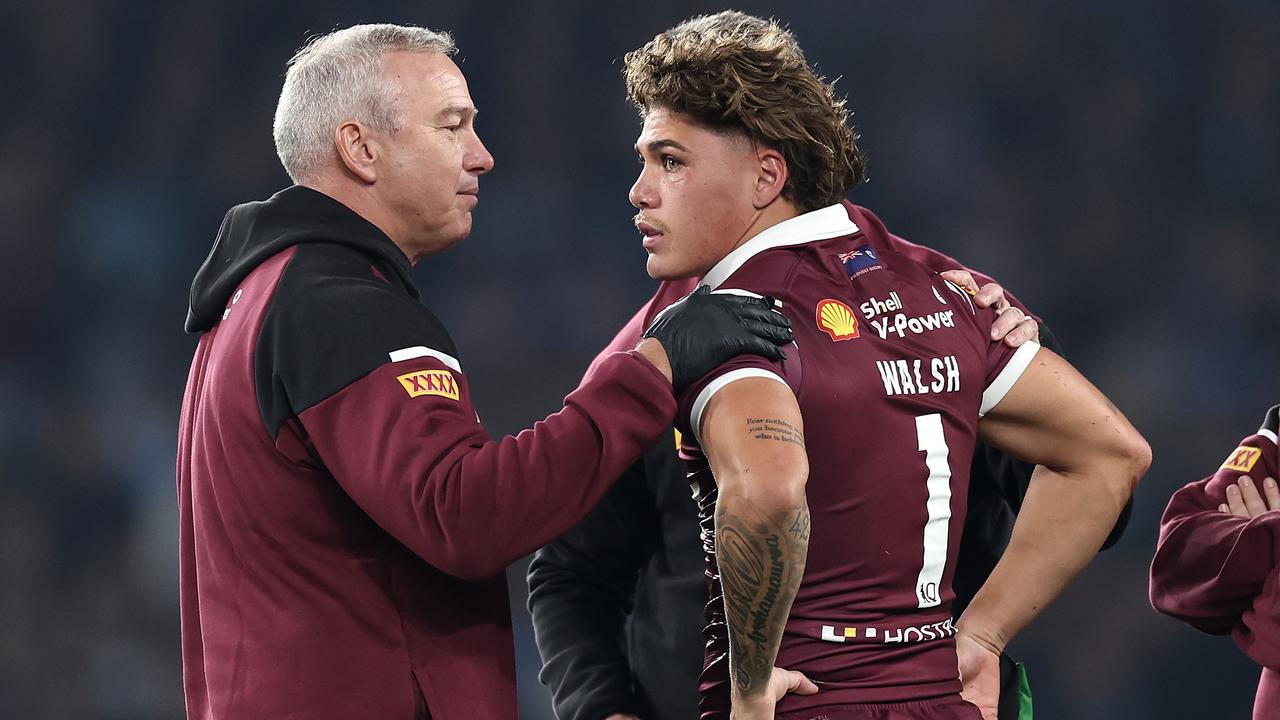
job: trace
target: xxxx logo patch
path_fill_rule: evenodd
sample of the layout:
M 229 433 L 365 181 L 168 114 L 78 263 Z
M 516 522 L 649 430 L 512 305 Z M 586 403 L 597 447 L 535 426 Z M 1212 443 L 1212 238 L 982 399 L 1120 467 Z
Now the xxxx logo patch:
M 401 375 L 396 377 L 411 398 L 426 395 L 433 395 L 445 397 L 457 401 L 459 397 L 458 387 L 451 373 L 446 370 L 424 370 Z
M 1261 449 L 1245 446 L 1240 446 L 1232 453 L 1221 467 L 1221 469 L 1238 471 L 1239 472 L 1249 472 L 1254 466 L 1261 455 Z

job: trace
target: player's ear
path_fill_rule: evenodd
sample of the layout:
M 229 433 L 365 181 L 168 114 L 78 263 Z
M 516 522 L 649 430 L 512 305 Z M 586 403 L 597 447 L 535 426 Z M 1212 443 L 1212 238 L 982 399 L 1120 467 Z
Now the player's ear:
M 771 148 L 764 147 L 756 149 L 756 157 L 757 163 L 753 202 L 755 208 L 760 209 L 768 206 L 781 195 L 788 177 L 788 170 L 785 158 L 780 152 Z
M 334 138 L 337 155 L 347 170 L 366 183 L 375 182 L 377 174 L 375 164 L 381 149 L 369 128 L 355 121 L 346 121 L 336 128 Z

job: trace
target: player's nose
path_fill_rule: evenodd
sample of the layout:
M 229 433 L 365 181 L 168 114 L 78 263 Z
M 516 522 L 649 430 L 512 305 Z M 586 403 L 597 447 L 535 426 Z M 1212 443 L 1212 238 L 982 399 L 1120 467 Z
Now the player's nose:
M 647 180 L 647 174 L 642 171 L 631 188 L 628 195 L 629 200 L 633 206 L 639 209 L 649 209 L 657 206 L 657 197 L 650 184 Z

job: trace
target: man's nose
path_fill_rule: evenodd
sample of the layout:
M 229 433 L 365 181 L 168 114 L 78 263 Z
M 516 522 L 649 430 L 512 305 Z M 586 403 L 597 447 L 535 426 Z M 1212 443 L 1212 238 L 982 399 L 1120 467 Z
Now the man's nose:
M 477 134 L 473 134 L 474 139 L 464 159 L 466 165 L 465 169 L 478 175 L 485 174 L 493 169 L 495 161 Z

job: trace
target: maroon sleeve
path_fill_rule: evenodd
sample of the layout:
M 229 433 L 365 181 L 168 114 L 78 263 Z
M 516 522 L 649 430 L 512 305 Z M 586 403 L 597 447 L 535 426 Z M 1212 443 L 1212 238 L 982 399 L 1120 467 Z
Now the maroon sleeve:
M 1154 607 L 1203 631 L 1218 634 L 1228 632 L 1261 589 L 1267 576 L 1275 571 L 1276 552 L 1280 545 L 1280 516 L 1267 514 L 1251 520 L 1217 510 L 1226 497 L 1212 495 L 1206 490 L 1213 477 L 1183 487 L 1172 497 L 1161 522 L 1159 539 L 1151 570 L 1150 597 Z
M 991 276 L 968 267 L 947 255 L 931 248 L 916 244 L 890 233 L 875 215 L 866 209 L 848 202 L 843 201 L 852 220 L 861 227 L 873 226 L 879 229 L 878 236 L 883 238 L 887 249 L 896 252 L 937 272 L 952 270 L 964 270 L 972 274 L 979 287 L 995 281 Z M 1035 314 L 1005 286 L 1005 295 L 1009 302 L 1040 322 L 1041 318 Z
M 1241 618 L 1241 622 L 1233 629 L 1233 640 L 1251 659 L 1273 670 L 1280 670 L 1280 574 L 1273 569 L 1269 574 L 1263 587 Z
M 1274 441 L 1260 434 L 1246 439 L 1213 476 L 1185 486 L 1173 495 L 1161 521 L 1159 538 L 1150 573 L 1150 597 L 1153 607 L 1208 633 L 1221 634 L 1236 630 L 1237 640 L 1248 652 L 1269 658 L 1268 665 L 1277 662 L 1280 628 L 1276 627 L 1280 588 L 1274 582 L 1280 550 L 1280 512 L 1268 512 L 1251 520 L 1217 510 L 1226 501 L 1225 488 L 1246 473 L 1259 483 L 1265 477 L 1276 477 L 1276 449 Z
M 477 419 L 465 377 L 430 356 L 385 364 L 298 415 L 318 455 L 349 496 L 384 529 L 430 563 L 451 575 L 469 579 L 487 578 L 571 528 L 586 515 L 616 478 L 671 425 L 675 407 L 668 382 L 650 363 L 633 353 L 616 353 L 602 360 L 592 378 L 567 397 L 563 409 L 516 436 L 490 441 Z
M 700 422 L 703 410 L 714 395 L 732 382 L 747 377 L 761 377 L 777 379 L 792 388 L 794 382 L 784 363 L 753 355 L 741 355 L 724 363 L 686 388 L 679 396 L 676 414 L 676 428 L 683 436 L 698 439 L 701 433 Z M 787 351 L 792 365 L 798 351 L 791 345 Z
M 1022 376 L 1042 346 L 1035 342 L 1027 342 L 1017 348 L 1012 348 L 1002 341 L 990 341 L 991 328 L 997 316 L 994 310 L 979 308 L 965 290 L 943 278 L 946 290 L 936 291 L 949 298 L 956 323 L 967 325 L 985 347 L 984 378 L 984 387 L 978 415 L 985 415 L 997 406 Z
M 985 415 L 997 406 L 1022 376 L 1042 347 L 1036 342 L 1027 342 L 1015 349 L 1000 341 L 989 341 L 987 348 L 986 381 L 979 411 L 979 415 Z M 989 332 L 990 322 L 984 326 L 984 332 Z

